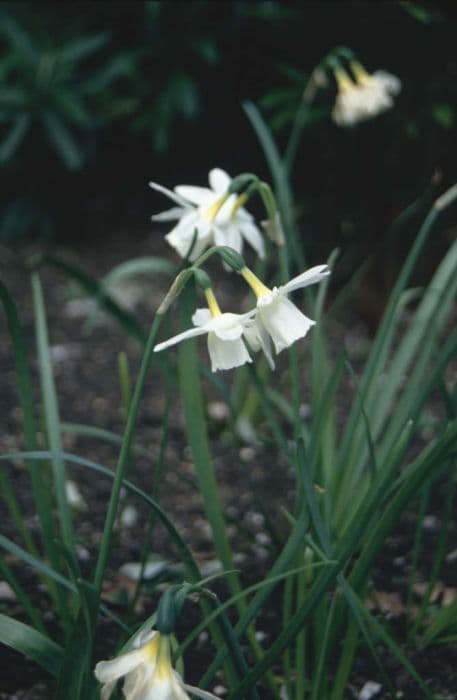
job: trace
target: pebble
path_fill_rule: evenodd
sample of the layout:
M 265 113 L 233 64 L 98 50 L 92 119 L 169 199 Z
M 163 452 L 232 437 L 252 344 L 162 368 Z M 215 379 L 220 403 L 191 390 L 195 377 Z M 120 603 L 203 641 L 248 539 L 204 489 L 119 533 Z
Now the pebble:
M 367 681 L 362 688 L 358 696 L 358 700 L 370 700 L 376 696 L 380 691 L 382 687 L 379 683 L 372 681 Z

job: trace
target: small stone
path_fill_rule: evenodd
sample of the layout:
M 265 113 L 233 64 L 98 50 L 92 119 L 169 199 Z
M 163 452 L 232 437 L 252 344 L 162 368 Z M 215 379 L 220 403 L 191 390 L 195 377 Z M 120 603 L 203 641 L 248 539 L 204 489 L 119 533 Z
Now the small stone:
M 437 531 L 440 526 L 440 520 L 436 516 L 432 515 L 426 515 L 423 520 L 423 527 L 424 531 L 432 533 Z
M 367 681 L 362 688 L 358 696 L 358 700 L 370 700 L 376 696 L 380 691 L 382 687 L 379 683 L 372 681 Z
M 208 413 L 211 419 L 218 422 L 222 422 L 228 420 L 229 416 L 229 410 L 227 404 L 223 402 L 219 401 L 210 401 L 207 407 Z
M 16 600 L 16 595 L 11 587 L 8 583 L 4 581 L 0 581 L 0 601 L 9 602 Z
M 120 517 L 120 522 L 124 527 L 131 528 L 137 523 L 138 519 L 138 512 L 136 508 L 131 505 L 127 505 L 123 510 Z
M 248 462 L 252 461 L 255 457 L 256 452 L 255 451 L 252 447 L 242 447 L 239 451 L 239 455 L 240 457 L 243 461 Z
M 453 563 L 457 561 L 457 549 L 454 549 L 446 555 L 446 562 L 449 563 Z
M 86 502 L 81 494 L 77 485 L 74 481 L 68 480 L 66 482 L 66 494 L 69 505 L 76 510 L 87 510 L 87 506 Z

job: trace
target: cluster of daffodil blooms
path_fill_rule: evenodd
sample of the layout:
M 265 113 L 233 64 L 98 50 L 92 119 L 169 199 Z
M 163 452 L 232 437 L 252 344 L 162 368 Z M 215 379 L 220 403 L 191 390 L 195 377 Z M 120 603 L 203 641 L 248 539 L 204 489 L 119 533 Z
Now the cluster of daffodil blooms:
M 154 221 L 178 219 L 177 223 L 166 238 L 181 255 L 198 264 L 199 257 L 206 248 L 214 244 L 216 251 L 228 252 L 228 257 L 222 254 L 223 259 L 242 276 L 255 294 L 257 302 L 255 308 L 243 314 L 222 312 L 219 306 L 207 274 L 202 278 L 209 281 L 203 284 L 208 308 L 198 308 L 192 317 L 193 327 L 157 345 L 153 351 L 158 352 L 189 338 L 207 334 L 212 371 L 231 369 L 252 361 L 251 353 L 262 350 L 270 366 L 274 369 L 273 348 L 276 354 L 307 334 L 314 322 L 302 313 L 288 297 L 289 293 L 320 281 L 330 273 L 327 265 L 316 266 L 278 287 L 268 288 L 245 264 L 241 254 L 243 238 L 248 241 L 260 256 L 264 256 L 264 243 L 259 229 L 243 206 L 254 191 L 261 194 L 268 216 L 262 227 L 275 241 L 281 240 L 281 223 L 271 190 L 254 175 L 244 174 L 232 179 L 218 167 L 209 172 L 209 179 L 212 189 L 181 185 L 172 191 L 150 182 L 152 187 L 166 194 L 180 205 L 153 217 Z
M 207 285 L 205 292 L 208 308 L 198 308 L 192 318 L 195 327 L 185 331 L 157 345 L 153 351 L 158 352 L 189 338 L 206 334 L 208 338 L 208 349 L 211 361 L 212 371 L 227 370 L 253 361 L 250 352 L 263 351 L 271 367 L 274 368 L 272 345 L 277 354 L 305 335 L 315 323 L 299 310 L 297 306 L 288 298 L 288 294 L 296 290 L 321 281 L 331 272 L 327 265 L 316 266 L 302 273 L 285 284 L 271 289 L 264 284 L 239 258 L 240 262 L 235 268 L 248 284 L 256 296 L 256 306 L 246 313 L 241 314 L 222 312 L 211 287 Z M 235 260 L 232 254 L 229 259 Z
M 167 241 L 177 252 L 182 257 L 193 261 L 197 259 L 206 248 L 212 245 L 228 246 L 241 254 L 245 239 L 262 259 L 265 255 L 265 247 L 262 235 L 251 214 L 243 207 L 249 196 L 248 192 L 235 193 L 231 188 L 234 181 L 225 171 L 219 168 L 213 168 L 209 174 L 209 188 L 186 185 L 176 186 L 173 191 L 153 182 L 149 183 L 152 188 L 168 196 L 177 206 L 153 216 L 151 220 L 159 222 L 177 221 L 176 225 L 165 237 Z
M 385 71 L 377 71 L 370 75 L 358 61 L 352 60 L 349 62 L 350 74 L 338 61 L 333 69 L 338 88 L 338 92 L 332 114 L 333 121 L 341 126 L 349 126 L 371 118 L 393 107 L 393 98 L 401 91 L 401 81 L 395 76 Z

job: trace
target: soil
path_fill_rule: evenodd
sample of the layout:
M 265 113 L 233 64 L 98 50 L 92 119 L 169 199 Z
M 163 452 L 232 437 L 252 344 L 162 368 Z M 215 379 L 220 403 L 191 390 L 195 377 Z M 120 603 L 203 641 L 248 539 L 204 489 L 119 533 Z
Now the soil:
M 118 353 L 125 352 L 133 378 L 141 361 L 141 348 L 108 316 L 104 314 L 63 275 L 47 265 L 39 269 L 45 299 L 53 365 L 62 422 L 88 424 L 122 435 L 124 421 L 118 378 Z M 279 508 L 293 504 L 294 478 L 284 458 L 276 451 L 259 423 L 260 440 L 231 442 L 226 435 L 227 415 L 216 386 L 205 381 L 215 467 L 237 563 L 245 584 L 257 582 L 270 565 L 275 544 L 266 517 L 280 530 L 285 524 Z M 174 391 L 171 409 L 170 432 L 165 456 L 166 472 L 157 498 L 189 545 L 203 570 L 209 572 L 218 567 L 197 489 L 191 457 L 186 442 L 180 405 Z M 374 572 L 370 607 L 390 622 L 398 640 L 403 642 L 406 616 L 404 593 L 415 526 L 415 504 L 386 544 Z M 142 500 L 124 496 L 122 525 L 117 528 L 103 599 L 121 616 L 125 615 L 125 596 L 135 585 L 122 567 L 140 560 L 145 540 L 147 508 Z M 90 576 L 99 546 L 110 489 L 110 480 L 69 464 L 68 471 L 82 498 L 82 505 L 74 511 L 82 572 Z M 61 257 L 80 266 L 99 279 L 121 261 L 142 255 L 165 255 L 157 237 L 122 232 L 108 241 L 83 241 L 54 250 Z M 151 454 L 136 456 L 129 469 L 133 482 L 151 494 L 155 461 L 158 457 L 166 399 L 159 371 L 153 366 L 150 372 L 138 422 L 136 441 Z M 34 246 L 18 251 L 1 249 L 1 276 L 17 306 L 28 345 L 35 386 L 37 415 L 41 407 L 36 359 L 31 285 L 25 262 L 38 251 Z M 14 360 L 5 322 L 0 325 L 0 364 L 2 372 L 0 453 L 23 449 L 21 412 L 18 406 Z M 457 698 L 457 644 L 421 650 L 405 645 L 403 650 L 434 693 L 448 700 Z M 37 666 L 3 646 L 0 699 L 41 700 L 52 697 L 52 685 Z M 112 291 L 121 304 L 135 312 L 146 329 L 168 285 L 164 277 L 138 279 Z M 366 697 L 382 700 L 389 696 L 367 650 L 361 647 L 347 691 L 347 700 Z M 67 432 L 64 436 L 64 449 L 114 469 L 117 456 L 116 445 Z M 38 531 L 25 463 L 16 459 L 7 469 L 30 530 L 36 536 Z M 386 649 L 378 648 L 398 698 L 417 700 L 422 696 L 415 683 Z M 447 544 L 448 557 L 443 570 L 436 605 L 457 589 L 457 530 L 454 516 Z M 428 519 L 423 576 L 426 582 L 442 511 L 443 485 L 437 484 L 428 513 Z M 165 565 L 166 576 L 180 576 L 177 555 L 162 527 L 155 526 L 150 547 Z M 186 681 L 196 683 L 212 652 L 206 637 L 202 635 L 186 664 Z M 111 657 L 118 639 L 118 630 L 111 622 L 102 621 L 95 649 L 96 659 Z M 136 605 L 134 619 L 140 621 L 152 613 L 158 597 L 154 589 L 160 577 L 146 585 Z M 32 571 L 20 565 L 14 568 L 20 580 L 43 610 L 47 600 Z M 0 589 L 0 611 L 20 617 L 21 607 L 7 589 Z M 266 647 L 275 637 L 277 624 L 272 606 L 262 622 Z M 189 603 L 183 632 L 199 620 L 198 605 Z M 222 281 L 222 299 L 228 303 L 238 292 L 232 280 Z M 11 519 L 2 517 L 2 532 L 18 541 Z M 357 324 L 357 346 L 367 345 L 365 326 Z M 369 696 L 367 682 L 379 682 L 379 688 Z M 214 692 L 224 697 L 222 680 Z M 226 594 L 220 582 L 215 585 L 222 598 Z M 334 332 L 343 336 L 346 331 L 337 328 Z M 46 618 L 52 628 L 52 612 Z

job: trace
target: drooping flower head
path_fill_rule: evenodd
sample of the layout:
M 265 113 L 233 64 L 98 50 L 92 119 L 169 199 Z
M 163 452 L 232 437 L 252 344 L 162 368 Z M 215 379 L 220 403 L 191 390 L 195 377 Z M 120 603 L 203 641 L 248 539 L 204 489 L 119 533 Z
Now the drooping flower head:
M 158 352 L 189 338 L 208 334 L 208 351 L 210 356 L 212 371 L 227 370 L 252 361 L 243 339 L 243 333 L 252 320 L 255 314 L 255 309 L 245 314 L 222 313 L 211 288 L 206 288 L 205 293 L 209 308 L 203 309 L 197 309 L 192 318 L 195 327 L 185 331 L 154 347 L 154 352 Z
M 95 668 L 95 677 L 102 683 L 101 700 L 109 700 L 118 681 L 123 679 L 123 693 L 125 700 L 190 700 L 187 691 L 206 700 L 216 700 L 215 696 L 209 693 L 185 684 L 172 666 L 170 650 L 170 637 L 155 630 L 149 630 L 138 635 L 134 643 L 134 649 L 111 660 L 99 662 Z
M 334 121 L 340 126 L 349 126 L 376 116 L 380 113 L 389 109 L 393 106 L 393 97 L 401 91 L 401 81 L 395 76 L 385 71 L 377 71 L 370 75 L 359 62 L 351 61 L 351 70 L 354 76 L 355 80 L 339 65 L 333 70 L 337 83 L 338 91 L 332 115 Z
M 176 206 L 152 217 L 153 221 L 178 221 L 165 238 L 181 257 L 188 257 L 193 262 L 210 245 L 228 246 L 241 253 L 245 239 L 261 258 L 265 256 L 265 249 L 262 235 L 252 216 L 244 207 L 246 196 L 242 193 L 238 195 L 229 192 L 232 179 L 223 169 L 215 168 L 209 172 L 209 188 L 184 185 L 176 186 L 173 191 L 153 182 L 149 183 L 152 188 L 163 193 L 175 202 Z
M 327 265 L 321 265 L 312 268 L 302 273 L 285 284 L 278 287 L 269 288 L 247 267 L 241 270 L 241 274 L 253 291 L 257 298 L 257 304 L 255 320 L 258 328 L 257 342 L 267 354 L 265 339 L 266 333 L 270 337 L 277 353 L 281 351 L 306 335 L 315 322 L 310 319 L 301 312 L 294 303 L 289 300 L 287 295 L 296 290 L 319 282 L 329 275 L 330 271 Z

